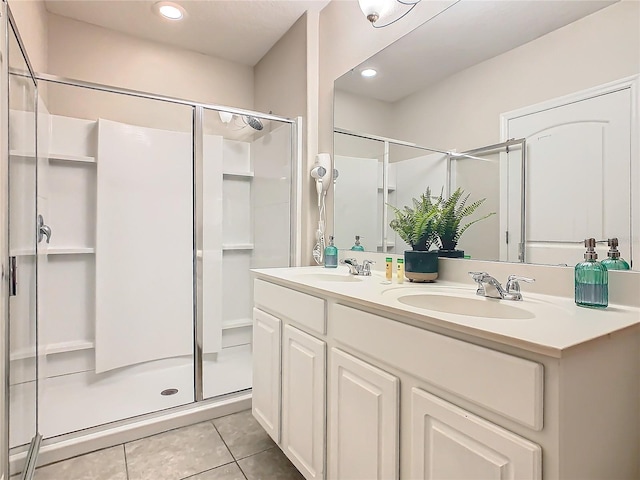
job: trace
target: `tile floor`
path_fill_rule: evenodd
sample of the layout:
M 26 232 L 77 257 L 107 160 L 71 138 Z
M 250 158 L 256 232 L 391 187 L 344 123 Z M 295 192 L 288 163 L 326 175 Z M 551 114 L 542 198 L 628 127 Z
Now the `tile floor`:
M 302 476 L 289 461 L 247 410 L 242 412 L 170 431 L 91 453 L 53 464 L 38 468 L 35 475 L 35 480 L 251 480 L 303 480 Z

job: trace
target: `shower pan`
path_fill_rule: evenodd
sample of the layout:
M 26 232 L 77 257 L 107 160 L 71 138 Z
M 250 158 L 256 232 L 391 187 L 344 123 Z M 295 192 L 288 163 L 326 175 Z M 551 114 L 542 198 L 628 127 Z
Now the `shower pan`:
M 33 73 L 17 34 L 6 49 L 21 53 L 23 64 L 2 65 L 10 99 L 3 107 L 9 120 L 6 152 L 9 189 L 9 245 L 6 265 L 17 265 L 19 280 L 2 326 L 11 330 L 6 342 L 6 366 L 11 380 L 4 398 L 10 435 L 5 432 L 4 469 L 7 465 L 6 451 L 10 448 L 12 473 L 22 470 L 29 479 L 39 446 L 39 463 L 46 463 L 249 407 L 251 383 L 251 269 L 297 264 L 299 185 L 299 121 L 267 114 L 188 101 Z M 222 122 L 221 111 L 238 121 Z

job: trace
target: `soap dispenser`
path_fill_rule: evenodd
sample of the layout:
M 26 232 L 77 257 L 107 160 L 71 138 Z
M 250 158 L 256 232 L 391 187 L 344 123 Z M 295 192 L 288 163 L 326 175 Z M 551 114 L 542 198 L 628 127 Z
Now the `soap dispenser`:
M 351 248 L 352 251 L 364 251 L 364 247 L 360 244 L 360 237 L 361 236 L 357 235 L 355 237 L 355 243 Z
M 608 244 L 610 248 L 608 252 L 608 258 L 603 260 L 601 263 L 605 266 L 607 270 L 629 270 L 630 266 L 624 259 L 620 258 L 620 253 L 618 249 L 618 238 L 612 238 L 608 240 Z
M 334 237 L 330 235 L 329 239 L 330 239 L 329 245 L 325 249 L 324 254 L 325 258 L 325 262 L 324 264 L 325 268 L 337 268 L 338 264 L 338 250 L 335 246 L 333 241 Z
M 601 263 L 597 261 L 597 254 L 595 250 L 596 242 L 594 238 L 585 239 L 585 246 L 587 249 L 584 255 L 584 262 L 578 263 L 575 267 L 575 303 L 579 306 L 597 308 L 605 308 L 608 304 L 608 271 Z

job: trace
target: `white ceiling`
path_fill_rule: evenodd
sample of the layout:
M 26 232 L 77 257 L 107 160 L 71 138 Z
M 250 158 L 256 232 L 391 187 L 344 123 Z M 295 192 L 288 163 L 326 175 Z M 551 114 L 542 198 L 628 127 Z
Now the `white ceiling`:
M 394 102 L 448 77 L 455 73 L 524 44 L 612 4 L 618 1 L 568 0 L 496 0 L 481 1 L 473 0 L 462 0 L 434 18 L 341 77 L 336 82 L 336 89 L 388 102 Z M 375 68 L 379 73 L 374 79 L 363 79 L 359 72 L 366 68 Z
M 107 28 L 142 38 L 176 46 L 247 65 L 254 66 L 307 10 L 321 10 L 330 0 L 174 0 L 188 12 L 183 21 L 172 21 L 161 18 L 152 8 L 157 0 L 45 0 L 46 7 L 49 12 Z

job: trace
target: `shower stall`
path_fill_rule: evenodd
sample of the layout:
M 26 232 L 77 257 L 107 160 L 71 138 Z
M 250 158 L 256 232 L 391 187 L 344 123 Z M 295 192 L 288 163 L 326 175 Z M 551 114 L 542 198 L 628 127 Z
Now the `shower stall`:
M 6 32 L 3 48 L 3 173 L 8 181 L 7 252 L 9 273 L 4 366 L 6 372 L 4 439 L 10 450 L 12 469 L 30 478 L 38 452 L 45 463 L 147 434 L 249 407 L 251 384 L 251 268 L 278 267 L 298 264 L 300 121 L 262 113 L 181 100 L 34 73 L 5 3 L 2 25 Z

